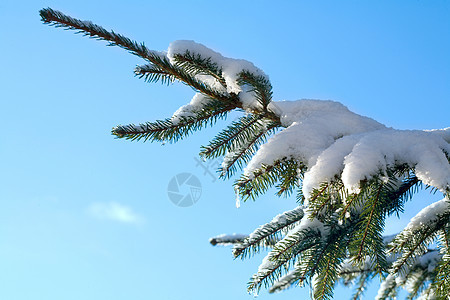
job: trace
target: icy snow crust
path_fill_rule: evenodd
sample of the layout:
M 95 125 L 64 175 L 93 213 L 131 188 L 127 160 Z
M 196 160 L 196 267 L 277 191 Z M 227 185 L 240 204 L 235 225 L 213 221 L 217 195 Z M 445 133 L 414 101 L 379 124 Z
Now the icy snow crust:
M 263 146 L 249 163 L 247 167 L 244 171 L 246 175 L 251 176 L 253 172 L 264 164 L 269 165 L 277 160 L 285 157 L 299 159 L 309 168 L 314 165 L 320 153 L 334 143 L 336 139 L 346 135 L 387 128 L 385 126 L 369 118 L 358 115 L 350 111 L 343 105 L 337 102 L 305 99 L 296 101 L 287 101 L 273 102 L 271 107 L 280 117 L 281 122 L 285 129 L 274 136 Z
M 262 145 L 245 168 L 244 175 L 251 178 L 263 165 L 270 165 L 283 158 L 292 158 L 303 163 L 307 170 L 304 175 L 303 192 L 307 200 L 312 191 L 324 182 L 329 182 L 336 178 L 341 178 L 346 189 L 352 193 L 358 193 L 361 180 L 369 179 L 376 175 L 384 176 L 387 169 L 396 165 L 405 164 L 414 169 L 416 176 L 426 184 L 433 186 L 442 191 L 448 190 L 450 185 L 450 167 L 446 154 L 450 153 L 450 128 L 421 131 L 396 130 L 385 126 L 370 118 L 353 113 L 339 102 L 303 99 L 305 100 L 271 102 L 267 108 L 280 117 L 281 124 L 285 129 L 272 136 L 266 144 Z M 196 75 L 197 79 L 223 93 L 234 93 L 238 95 L 244 108 L 249 112 L 254 108 L 261 108 L 252 90 L 238 84 L 239 73 L 245 70 L 257 75 L 267 77 L 264 72 L 246 60 L 228 58 L 194 41 L 174 41 L 168 48 L 167 56 L 172 63 L 176 64 L 175 54 L 197 54 L 204 58 L 209 58 L 221 71 L 226 83 L 225 87 L 213 76 L 202 74 Z M 193 97 L 192 101 L 175 112 L 172 118 L 174 124 L 179 123 L 181 119 L 195 116 L 210 99 L 198 93 Z M 227 153 L 225 160 L 229 159 L 234 153 Z
M 404 231 L 413 231 L 418 229 L 424 225 L 438 219 L 444 214 L 449 212 L 450 208 L 450 200 L 445 198 L 428 206 L 423 209 L 414 217 L 410 220 L 409 224 L 405 227 Z
M 425 130 L 425 131 L 434 133 L 442 137 L 446 142 L 450 143 L 450 127 L 446 127 L 448 128 L 441 129 Z
M 449 129 L 428 131 L 408 130 L 396 130 L 385 126 L 372 119 L 353 113 L 340 103 L 332 101 L 310 100 L 291 101 L 274 102 L 272 106 L 273 111 L 280 115 L 282 125 L 287 128 L 272 137 L 261 147 L 249 163 L 244 171 L 245 175 L 252 177 L 255 171 L 265 165 L 270 165 L 283 158 L 293 158 L 302 162 L 307 168 L 303 183 L 303 193 L 307 199 L 314 188 L 318 188 L 320 183 L 332 181 L 335 177 L 341 177 L 346 188 L 349 192 L 358 193 L 360 180 L 369 179 L 375 175 L 383 175 L 388 168 L 397 165 L 406 164 L 415 169 L 416 174 L 420 180 L 443 191 L 450 187 L 450 166 L 445 153 L 450 153 L 450 146 L 446 140 L 449 136 Z

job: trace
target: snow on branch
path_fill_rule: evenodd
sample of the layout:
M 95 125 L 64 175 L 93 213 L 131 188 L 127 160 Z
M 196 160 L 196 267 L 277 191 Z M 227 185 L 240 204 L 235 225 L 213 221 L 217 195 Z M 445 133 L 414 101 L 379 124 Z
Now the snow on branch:
M 188 40 L 179 40 L 171 43 L 168 49 L 167 55 L 173 65 L 177 63 L 177 55 L 193 54 L 199 57 L 207 59 L 221 70 L 221 74 L 226 83 L 226 92 L 238 94 L 243 90 L 238 83 L 239 75 L 242 71 L 246 70 L 256 75 L 267 77 L 262 70 L 254 66 L 254 64 L 248 61 L 241 59 L 228 58 L 199 43 Z M 217 79 L 212 76 L 209 77 L 204 74 L 199 74 L 199 79 L 206 82 L 211 86 L 220 89 L 224 87 L 216 84 Z
M 243 242 L 248 236 L 244 234 L 239 234 L 233 233 L 235 234 L 223 234 L 210 238 L 209 242 L 214 246 L 218 245 L 225 246 L 239 244 Z
M 237 234 L 216 236 L 209 241 L 214 245 L 234 245 L 234 256 L 246 256 L 268 246 L 273 247 L 249 283 L 249 289 L 256 291 L 263 285 L 273 286 L 271 291 L 280 290 L 297 281 L 311 280 L 314 286 L 314 297 L 318 299 L 330 299 L 334 284 L 345 268 L 344 261 L 351 257 L 353 265 L 363 268 L 370 262 L 370 269 L 381 275 L 388 274 L 379 294 L 380 299 L 395 296 L 397 287 L 412 281 L 411 297 L 429 295 L 436 292 L 442 295 L 450 293 L 450 259 L 448 254 L 450 246 L 450 128 L 427 130 L 395 130 L 367 117 L 356 114 L 339 102 L 307 99 L 292 101 L 272 101 L 272 86 L 267 75 L 249 61 L 225 57 L 201 44 L 185 40 L 172 42 L 167 51 L 154 51 L 124 36 L 105 29 L 89 21 L 82 21 L 48 8 L 40 11 L 43 23 L 78 31 L 89 37 L 106 41 L 111 45 L 118 46 L 144 59 L 146 64 L 135 68 L 135 75 L 149 82 L 171 83 L 177 81 L 194 89 L 196 93 L 190 102 L 182 106 L 170 117 L 159 121 L 117 126 L 111 131 L 116 137 L 134 140 L 175 142 L 227 116 L 230 111 L 237 110 L 246 114 L 217 135 L 201 153 L 206 159 L 224 156 L 221 175 L 230 178 L 238 168 L 244 172 L 234 185 L 238 198 L 255 199 L 275 185 L 278 189 L 277 195 L 288 195 L 297 189 L 297 199 L 301 206 L 276 216 L 271 222 L 261 226 L 248 236 Z M 422 183 L 442 192 L 445 198 L 429 206 L 414 217 L 405 229 L 391 241 L 389 248 L 397 260 L 387 263 L 382 233 L 386 216 L 403 211 L 403 204 L 414 194 Z M 360 278 L 356 296 L 361 295 L 368 276 Z M 427 247 L 441 237 L 439 253 Z M 437 286 L 425 283 L 436 277 L 441 281 Z M 410 275 L 401 278 L 402 272 Z M 294 266 L 294 273 L 287 272 Z
M 276 242 L 276 235 L 279 235 L 282 230 L 286 232 L 297 222 L 303 218 L 304 214 L 303 207 L 300 206 L 292 210 L 287 211 L 274 217 L 269 223 L 262 225 L 250 234 L 242 243 L 235 246 L 233 250 L 234 257 L 243 256 L 249 252 L 249 248 L 256 252 L 258 251 L 261 246 L 263 247 L 269 245 L 274 244 L 274 238 Z
M 439 217 L 446 214 L 450 214 L 450 200 L 445 198 L 444 198 L 426 207 L 420 211 L 417 215 L 413 217 L 405 228 L 403 232 L 413 232 L 418 229 L 425 224 L 429 224 L 429 223 L 437 221 Z

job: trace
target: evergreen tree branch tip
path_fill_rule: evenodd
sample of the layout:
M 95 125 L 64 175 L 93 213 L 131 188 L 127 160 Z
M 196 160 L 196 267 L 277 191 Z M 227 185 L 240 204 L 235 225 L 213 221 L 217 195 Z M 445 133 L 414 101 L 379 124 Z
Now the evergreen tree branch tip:
M 410 286 L 410 297 L 435 295 L 444 299 L 450 291 L 449 235 L 450 221 L 450 159 L 449 128 L 431 131 L 391 129 L 374 120 L 354 113 L 338 102 L 306 99 L 295 101 L 273 101 L 272 86 L 267 75 L 248 61 L 227 58 L 203 45 L 190 41 L 177 41 L 171 44 L 167 53 L 148 49 L 145 45 L 90 22 L 76 19 L 50 8 L 40 10 L 41 20 L 46 24 L 77 31 L 89 37 L 106 41 L 144 59 L 146 63 L 135 68 L 135 75 L 149 82 L 168 84 L 178 80 L 196 91 L 190 103 L 180 108 L 170 117 L 159 121 L 115 126 L 111 133 L 119 138 L 165 142 L 175 142 L 225 117 L 231 110 L 244 110 L 246 114 L 218 134 L 200 153 L 205 158 L 225 157 L 222 166 L 223 176 L 229 177 L 239 169 L 245 169 L 234 185 L 238 197 L 256 199 L 273 187 L 277 187 L 277 195 L 288 195 L 296 191 L 303 206 L 281 214 L 249 235 L 218 236 L 209 241 L 214 245 L 234 244 L 234 257 L 247 258 L 265 248 L 271 250 L 256 274 L 250 279 L 249 290 L 257 291 L 264 285 L 270 292 L 282 290 L 296 283 L 311 282 L 314 299 L 330 299 L 333 295 L 333 288 L 338 279 L 357 282 L 354 298 L 360 297 L 369 280 L 376 274 L 387 279 L 380 288 L 377 300 L 394 297 L 400 287 Z M 399 234 L 387 245 L 382 236 L 387 216 L 403 213 L 404 202 L 410 201 L 423 185 L 444 193 L 444 199 L 421 213 Z M 428 246 L 438 240 L 438 249 L 430 250 Z

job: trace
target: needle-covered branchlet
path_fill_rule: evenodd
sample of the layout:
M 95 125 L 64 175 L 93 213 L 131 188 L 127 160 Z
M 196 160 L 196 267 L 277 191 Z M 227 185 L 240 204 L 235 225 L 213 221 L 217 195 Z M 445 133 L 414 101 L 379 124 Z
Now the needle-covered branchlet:
M 179 81 L 196 91 L 191 101 L 163 120 L 116 126 L 112 132 L 117 138 L 174 143 L 207 126 L 215 126 L 218 119 L 223 119 L 234 109 L 244 114 L 220 132 L 207 145 L 202 146 L 200 154 L 205 160 L 225 157 L 219 172 L 224 179 L 233 176 L 240 170 L 244 171 L 234 184 L 238 199 L 253 200 L 274 188 L 278 196 L 296 194 L 298 206 L 277 216 L 248 235 L 221 235 L 211 239 L 213 245 L 233 244 L 235 257 L 246 258 L 265 249 L 269 250 L 261 265 L 248 284 L 249 292 L 258 292 L 262 286 L 273 292 L 283 290 L 293 285 L 311 283 L 313 299 L 331 299 L 336 281 L 341 280 L 346 284 L 355 283 L 354 299 L 359 299 L 371 278 L 377 275 L 385 279 L 376 299 L 395 297 L 400 287 L 406 288 L 410 298 L 416 297 L 446 299 L 450 292 L 450 163 L 450 128 L 435 130 L 399 130 L 388 128 L 375 120 L 354 113 L 339 102 L 304 99 L 296 101 L 273 101 L 272 87 L 268 75 L 248 61 L 228 58 L 194 41 L 174 41 L 165 52 L 150 50 L 143 44 L 87 21 L 81 21 L 49 8 L 40 11 L 43 23 L 74 30 L 93 38 L 106 41 L 112 46 L 118 46 L 143 59 L 144 63 L 135 69 L 136 76 L 150 82 L 169 84 Z M 392 215 L 401 215 L 405 205 L 422 187 L 444 194 L 444 199 L 425 208 L 395 238 L 382 237 L 386 218 Z

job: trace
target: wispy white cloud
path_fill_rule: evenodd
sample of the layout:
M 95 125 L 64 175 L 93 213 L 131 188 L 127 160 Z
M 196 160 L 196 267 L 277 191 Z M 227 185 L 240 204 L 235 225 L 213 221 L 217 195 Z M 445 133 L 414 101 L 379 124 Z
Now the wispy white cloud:
M 144 222 L 144 218 L 135 213 L 131 208 L 115 202 L 107 202 L 109 203 L 101 202 L 96 202 L 91 204 L 88 208 L 88 213 L 93 216 L 100 219 L 107 219 L 115 221 L 124 223 L 128 223 L 139 224 Z

